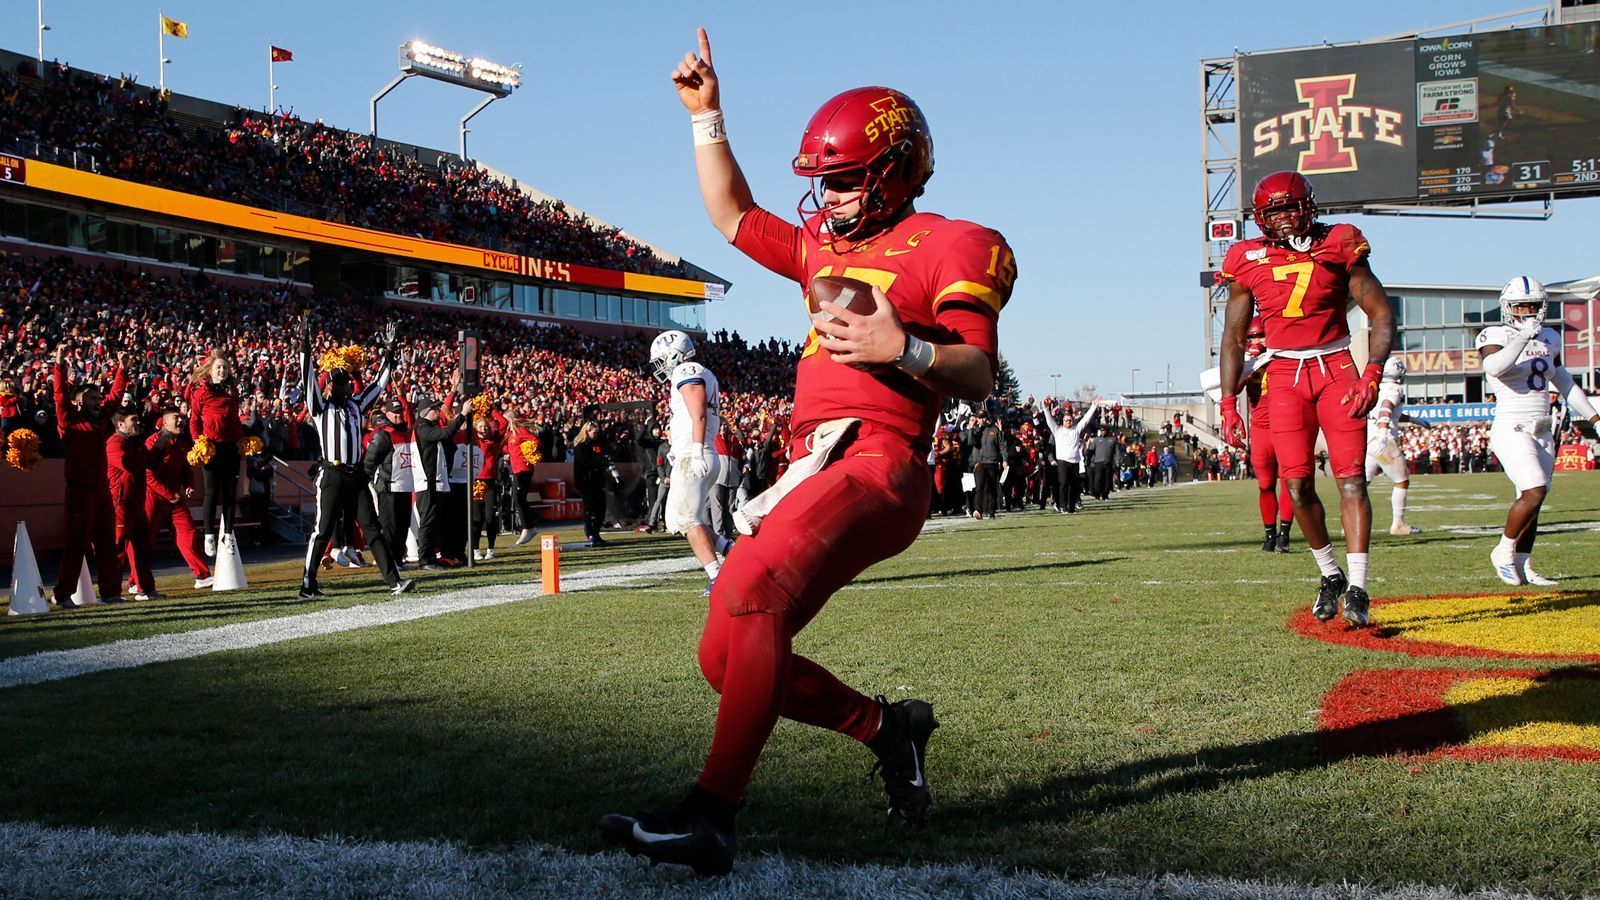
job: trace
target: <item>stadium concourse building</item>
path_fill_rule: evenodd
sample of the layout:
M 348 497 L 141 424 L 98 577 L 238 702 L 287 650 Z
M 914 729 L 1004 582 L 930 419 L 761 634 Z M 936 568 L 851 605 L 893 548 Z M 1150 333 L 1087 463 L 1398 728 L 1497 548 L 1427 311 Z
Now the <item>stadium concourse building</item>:
M 538 258 L 497 248 L 455 244 L 352 226 L 290 211 L 263 191 L 260 203 L 245 205 L 99 175 L 102 161 L 74 151 L 31 144 L 0 147 L 0 238 L 4 242 L 207 272 L 275 284 L 289 283 L 324 296 L 354 294 L 541 323 L 569 325 L 591 333 L 653 333 L 674 328 L 702 334 L 706 329 L 705 302 L 722 298 L 731 283 L 631 234 L 684 276 L 680 277 L 596 267 L 556 258 Z M 236 106 L 171 93 L 167 115 L 187 129 L 221 129 L 236 116 Z M 34 86 L 35 59 L 0 49 L 0 66 L 17 75 L 26 91 Z M 437 167 L 443 159 L 460 166 L 460 158 L 440 151 L 380 140 L 379 145 Z M 491 169 L 489 173 L 540 202 L 554 199 Z M 568 205 L 566 210 L 604 230 L 612 227 Z
M 1500 323 L 1499 286 L 1385 284 L 1398 325 L 1395 352 L 1407 362 L 1408 374 L 1406 381 L 1407 413 L 1431 421 L 1473 421 L 1491 418 L 1493 399 L 1485 389 L 1485 378 L 1475 346 L 1476 336 L 1487 326 Z M 1547 317 L 1550 326 L 1562 335 L 1562 358 L 1567 368 L 1588 392 L 1596 393 L 1599 358 L 1594 343 L 1596 317 L 1600 314 L 1600 275 L 1583 279 L 1546 285 L 1552 295 Z M 1350 313 L 1354 349 L 1365 351 L 1367 325 L 1366 316 L 1356 307 Z

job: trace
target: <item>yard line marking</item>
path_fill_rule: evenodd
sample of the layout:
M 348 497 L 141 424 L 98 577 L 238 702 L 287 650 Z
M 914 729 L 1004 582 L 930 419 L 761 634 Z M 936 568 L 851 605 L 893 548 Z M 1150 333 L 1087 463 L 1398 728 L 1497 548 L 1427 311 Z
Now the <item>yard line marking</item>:
M 152 833 L 0 823 L 0 846 L 20 849 L 0 872 L 0 892 L 9 895 L 190 896 L 222 893 L 249 896 L 563 896 L 584 895 L 719 899 L 755 896 L 916 896 L 1037 897 L 1043 900 L 1079 900 L 1090 897 L 1184 897 L 1313 898 L 1317 900 L 1449 900 L 1466 896 L 1450 888 L 1410 885 L 1393 891 L 1350 884 L 1316 884 L 1177 875 L 1092 876 L 1076 881 L 973 863 L 839 864 L 771 853 L 742 856 L 734 873 L 714 881 L 687 878 L 676 866 L 650 867 L 617 851 L 586 854 L 532 841 L 506 850 L 476 850 L 443 841 L 378 842 L 346 837 L 240 836 L 193 832 Z M 1482 900 L 1508 900 L 1526 895 L 1497 890 L 1471 893 Z
M 405 622 L 541 597 L 538 581 L 468 588 L 444 593 L 228 625 L 188 632 L 125 640 L 69 650 L 47 651 L 0 661 L 0 689 L 58 680 L 98 672 L 182 660 L 224 651 L 253 648 L 298 639 Z M 570 573 L 563 576 L 563 590 L 567 592 L 619 586 L 643 579 L 699 569 L 699 564 L 692 556 L 671 559 L 618 565 Z

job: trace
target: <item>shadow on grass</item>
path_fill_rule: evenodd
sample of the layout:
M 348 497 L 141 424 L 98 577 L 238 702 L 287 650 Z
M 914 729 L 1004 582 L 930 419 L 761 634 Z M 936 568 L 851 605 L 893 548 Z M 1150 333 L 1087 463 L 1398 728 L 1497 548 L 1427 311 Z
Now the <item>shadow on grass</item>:
M 1417 617 L 1409 621 L 1406 628 L 1383 628 L 1376 633 L 1383 638 L 1404 635 L 1406 631 L 1424 625 L 1456 625 L 1493 622 L 1510 622 L 1528 617 L 1577 610 L 1600 605 L 1600 592 L 1588 591 L 1559 592 L 1551 594 L 1527 592 L 1511 593 L 1507 595 L 1520 598 L 1514 605 Z
M 1551 670 L 1531 675 L 1528 690 L 1446 705 L 1443 700 L 1444 685 L 1464 674 L 1458 669 L 1436 669 L 1424 678 L 1438 688 L 1437 702 L 1418 702 L 1416 697 L 1401 697 L 1392 709 L 1412 705 L 1412 710 L 1385 715 L 1372 708 L 1413 687 L 1397 677 L 1409 673 L 1388 671 L 1356 674 L 1382 676 L 1371 679 L 1377 704 L 1356 701 L 1365 714 L 1361 721 L 1245 743 L 1205 747 L 1194 751 L 1162 755 L 1062 777 L 1040 784 L 1016 785 L 992 800 L 944 808 L 940 818 L 977 821 L 996 816 L 1055 820 L 1146 803 L 1170 796 L 1197 793 L 1282 774 L 1321 769 L 1352 758 L 1442 758 L 1455 749 L 1492 759 L 1492 755 L 1466 751 L 1464 721 L 1487 722 L 1504 729 L 1532 723 L 1590 729 L 1600 725 L 1600 666 L 1582 666 Z M 1558 756 L 1563 748 L 1529 747 L 1524 750 L 1531 759 Z M 1331 692 L 1324 702 L 1331 705 L 1350 699 Z
M 1019 572 L 1041 572 L 1123 561 L 1130 557 L 1115 556 L 1089 559 L 1043 562 L 1036 564 L 1000 567 L 986 566 L 980 571 L 975 571 L 970 567 L 940 571 L 925 571 L 914 573 L 865 577 L 857 577 L 850 584 L 879 584 L 956 578 L 961 576 L 986 577 Z

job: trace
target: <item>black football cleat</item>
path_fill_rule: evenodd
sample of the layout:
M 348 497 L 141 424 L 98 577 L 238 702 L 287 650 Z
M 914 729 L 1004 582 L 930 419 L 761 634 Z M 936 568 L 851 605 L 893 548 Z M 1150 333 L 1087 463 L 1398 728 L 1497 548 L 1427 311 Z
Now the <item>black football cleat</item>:
M 729 828 L 712 821 L 714 817 L 694 807 L 692 798 L 669 810 L 638 815 L 608 814 L 601 819 L 599 827 L 604 838 L 623 847 L 632 856 L 644 855 L 653 864 L 664 863 L 687 865 L 700 875 L 722 875 L 731 872 L 735 851 L 735 840 L 731 824 L 731 812 L 728 816 Z
M 904 700 L 891 704 L 880 694 L 875 698 L 883 707 L 883 720 L 878 733 L 868 744 L 879 759 L 868 775 L 881 774 L 888 799 L 887 823 L 893 826 L 919 825 L 925 820 L 931 801 L 925 765 L 925 749 L 931 733 L 940 726 L 933 714 L 931 705 L 921 700 Z
M 1284 523 L 1279 527 L 1276 540 L 1275 551 L 1279 553 L 1290 553 L 1290 524 Z
M 1343 609 L 1343 619 L 1353 627 L 1367 627 L 1371 622 L 1369 613 L 1370 599 L 1365 589 L 1350 585 L 1345 595 Z
M 1338 614 L 1340 598 L 1349 586 L 1344 572 L 1340 571 L 1335 574 L 1322 577 L 1317 596 L 1312 609 L 1314 617 L 1320 621 L 1326 622 L 1331 620 Z
M 1278 539 L 1278 531 L 1276 525 L 1271 525 L 1265 527 L 1265 535 L 1263 543 L 1259 549 L 1263 552 L 1275 552 Z

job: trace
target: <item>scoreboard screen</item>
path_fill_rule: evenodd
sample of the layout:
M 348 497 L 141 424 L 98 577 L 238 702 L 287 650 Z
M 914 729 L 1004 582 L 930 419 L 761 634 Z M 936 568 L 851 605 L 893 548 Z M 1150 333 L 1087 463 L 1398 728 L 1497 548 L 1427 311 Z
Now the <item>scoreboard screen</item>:
M 1600 21 L 1577 24 L 1241 56 L 1238 67 L 1241 150 L 1246 189 L 1266 173 L 1288 169 L 1307 175 L 1316 187 L 1319 205 L 1334 208 L 1381 202 L 1513 199 L 1519 194 L 1553 195 L 1600 194 Z
M 1600 28 L 1598 22 L 1561 27 L 1513 30 L 1417 42 L 1418 108 L 1418 197 L 1545 192 L 1570 187 L 1600 188 Z

